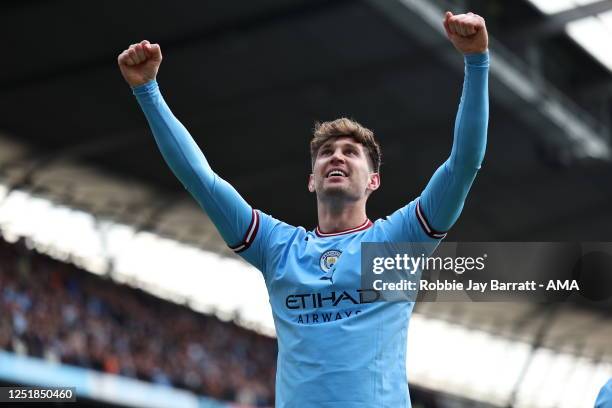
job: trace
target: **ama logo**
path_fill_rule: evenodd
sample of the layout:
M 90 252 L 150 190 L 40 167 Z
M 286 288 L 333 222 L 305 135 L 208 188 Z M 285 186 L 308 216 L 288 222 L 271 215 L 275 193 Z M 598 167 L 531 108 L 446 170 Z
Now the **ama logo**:
M 340 256 L 342 252 L 336 249 L 332 249 L 324 252 L 320 258 L 320 268 L 326 273 L 330 272 L 330 271 L 334 266 Z

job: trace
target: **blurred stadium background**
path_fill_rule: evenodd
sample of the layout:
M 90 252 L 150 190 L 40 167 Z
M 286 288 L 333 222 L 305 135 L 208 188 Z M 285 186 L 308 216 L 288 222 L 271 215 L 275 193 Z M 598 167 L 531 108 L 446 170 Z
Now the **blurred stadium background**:
M 79 2 L 22 0 L 1 2 L 0 22 L 4 40 L 0 90 L 0 380 L 3 385 L 76 385 L 80 404 L 99 407 L 184 407 L 273 406 L 276 342 L 265 287 L 259 273 L 230 253 L 209 221 L 165 167 L 137 105 L 115 66 L 119 51 L 144 38 L 161 44 L 165 59 L 158 78 L 167 101 L 204 150 L 214 169 L 233 184 L 252 205 L 288 222 L 313 228 L 316 221 L 315 203 L 304 187 L 309 169 L 308 143 L 313 122 L 349 115 L 376 131 L 384 149 L 383 188 L 370 200 L 370 219 L 382 218 L 419 193 L 433 171 L 448 155 L 462 78 L 462 59 L 442 35 L 442 11 L 473 11 L 486 17 L 491 37 L 491 108 L 488 153 L 461 219 L 449 235 L 449 241 L 612 241 L 611 136 L 612 108 L 612 0 L 471 0 L 447 2 L 419 0 L 260 0 L 256 2 L 186 1 Z M 557 304 L 419 303 L 409 331 L 408 371 L 414 408 L 487 407 L 589 407 L 612 372 L 612 301 L 607 290 L 594 301 L 579 299 Z M 609 269 L 594 286 L 612 287 Z

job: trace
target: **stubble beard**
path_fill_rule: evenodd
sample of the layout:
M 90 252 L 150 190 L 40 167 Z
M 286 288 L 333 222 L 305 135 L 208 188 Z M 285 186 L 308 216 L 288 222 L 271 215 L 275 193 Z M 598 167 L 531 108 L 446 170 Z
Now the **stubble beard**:
M 317 194 L 319 201 L 324 202 L 328 204 L 333 208 L 341 208 L 348 203 L 353 203 L 357 201 L 361 198 L 355 191 L 352 191 L 351 186 L 329 186 L 325 189 L 322 183 L 318 190 Z

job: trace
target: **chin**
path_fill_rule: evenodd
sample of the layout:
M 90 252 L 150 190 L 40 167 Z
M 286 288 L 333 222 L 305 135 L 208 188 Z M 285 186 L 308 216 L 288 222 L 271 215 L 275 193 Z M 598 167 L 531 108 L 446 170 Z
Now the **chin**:
M 337 199 L 352 201 L 356 199 L 356 194 L 347 187 L 349 186 L 336 185 L 338 186 L 328 186 L 319 190 L 322 193 L 319 195 L 330 198 Z

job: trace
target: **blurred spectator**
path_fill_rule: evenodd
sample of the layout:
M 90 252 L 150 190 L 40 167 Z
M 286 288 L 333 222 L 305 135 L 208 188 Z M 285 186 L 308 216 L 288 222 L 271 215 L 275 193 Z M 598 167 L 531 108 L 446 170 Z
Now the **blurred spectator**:
M 25 249 L 24 245 L 10 245 L 0 240 L 0 349 L 120 375 L 134 377 L 147 381 L 188 389 L 200 394 L 250 405 L 273 406 L 276 359 L 276 341 L 272 339 L 220 320 L 159 299 L 145 293 L 80 270 L 75 267 Z

